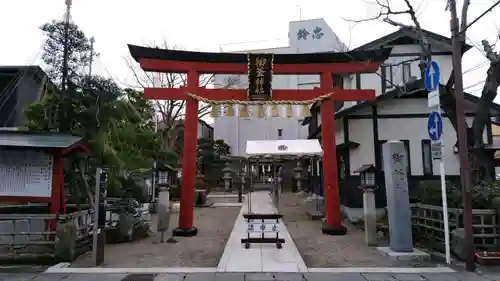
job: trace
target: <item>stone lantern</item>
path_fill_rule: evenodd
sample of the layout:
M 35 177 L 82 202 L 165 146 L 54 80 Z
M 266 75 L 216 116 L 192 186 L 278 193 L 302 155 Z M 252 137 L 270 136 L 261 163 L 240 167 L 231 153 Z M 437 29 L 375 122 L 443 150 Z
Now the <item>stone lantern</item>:
M 376 171 L 374 166 L 372 165 L 364 165 L 359 169 L 354 172 L 358 172 L 360 175 L 360 180 L 361 182 L 360 187 L 363 189 L 375 189 L 376 185 L 375 177 L 375 173 Z
M 296 181 L 296 188 L 297 192 L 301 191 L 302 185 L 301 181 L 302 179 L 303 168 L 301 167 L 301 163 L 300 159 L 297 161 L 297 165 L 295 169 L 294 167 L 294 178 Z
M 231 185 L 232 175 L 232 170 L 230 167 L 230 163 L 226 163 L 225 169 L 224 167 L 222 171 L 223 172 L 223 176 L 225 188 L 226 191 L 229 191 Z
M 240 175 L 241 175 L 241 183 L 240 188 L 238 192 L 238 202 L 241 203 L 243 199 L 243 193 L 245 184 L 245 180 L 247 175 L 247 168 L 245 164 Z
M 152 184 L 152 190 L 151 195 L 153 203 L 154 202 L 158 199 L 159 195 L 159 190 L 163 187 L 166 191 L 170 192 L 170 183 L 171 185 L 170 177 L 171 169 L 169 166 L 155 162 L 153 169 L 154 171 L 154 176 Z
M 169 183 L 169 169 L 165 166 L 162 165 L 162 166 L 156 168 L 156 175 L 157 179 L 156 180 L 158 187 L 164 187 L 168 185 Z
M 360 184 L 359 188 L 363 190 L 363 206 L 364 216 L 365 236 L 365 240 L 369 246 L 373 246 L 377 245 L 377 227 L 376 225 L 377 217 L 375 201 L 375 196 L 374 192 L 377 188 L 376 179 L 375 180 L 376 168 L 372 165 L 363 165 L 358 169 L 353 172 L 360 174 Z

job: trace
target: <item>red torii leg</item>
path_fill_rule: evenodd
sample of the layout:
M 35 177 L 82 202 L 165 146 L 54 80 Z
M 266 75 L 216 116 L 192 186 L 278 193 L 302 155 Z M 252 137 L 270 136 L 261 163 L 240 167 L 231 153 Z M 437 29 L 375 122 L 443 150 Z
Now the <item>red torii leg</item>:
M 336 141 L 334 115 L 335 114 L 334 107 L 335 93 L 331 98 L 324 100 L 321 104 L 321 126 L 323 157 L 323 172 L 325 208 L 325 222 L 322 229 L 322 233 L 333 235 L 345 235 L 347 231 L 345 227 L 341 224 L 340 201 L 339 195 L 338 176 L 336 153 Z M 333 88 L 333 80 L 332 73 L 321 73 L 320 78 L 320 82 L 321 88 L 325 93 L 335 91 Z M 354 99 L 362 97 L 352 95 Z
M 193 236 L 197 235 L 198 230 L 193 224 L 194 214 L 196 175 L 197 132 L 198 114 L 198 101 L 190 97 L 185 97 L 186 103 L 186 113 L 184 123 L 184 145 L 183 149 L 181 193 L 181 199 L 178 228 L 174 229 L 173 233 L 177 236 Z M 199 75 L 197 71 L 190 70 L 187 75 L 187 91 L 196 95 L 199 85 Z

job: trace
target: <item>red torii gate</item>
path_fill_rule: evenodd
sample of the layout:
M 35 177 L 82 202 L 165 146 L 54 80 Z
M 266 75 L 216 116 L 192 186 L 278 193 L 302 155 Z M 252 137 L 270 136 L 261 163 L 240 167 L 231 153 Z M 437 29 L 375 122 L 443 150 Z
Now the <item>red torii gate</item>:
M 239 53 L 208 53 L 170 50 L 129 45 L 129 50 L 132 56 L 144 71 L 172 73 L 187 73 L 187 86 L 182 88 L 144 88 L 145 98 L 151 99 L 172 100 L 186 100 L 186 116 L 184 122 L 184 143 L 182 165 L 182 180 L 179 225 L 174 231 L 174 235 L 181 236 L 195 236 L 198 230 L 193 225 L 196 171 L 198 101 L 187 94 L 188 93 L 210 100 L 248 100 L 247 89 L 209 89 L 199 86 L 199 74 L 245 74 L 248 70 L 248 63 L 247 54 Z M 274 54 L 273 74 L 320 74 L 320 87 L 309 90 L 293 90 L 272 89 L 272 101 L 307 101 L 331 93 L 332 95 L 321 103 L 323 166 L 326 221 L 322 233 L 334 235 L 344 235 L 346 230 L 341 223 L 340 206 L 336 154 L 336 146 L 334 122 L 334 101 L 363 101 L 375 99 L 375 90 L 350 90 L 334 88 L 333 73 L 372 73 L 377 71 L 379 67 L 389 56 L 391 49 L 382 49 L 370 51 L 353 51 L 346 53 Z

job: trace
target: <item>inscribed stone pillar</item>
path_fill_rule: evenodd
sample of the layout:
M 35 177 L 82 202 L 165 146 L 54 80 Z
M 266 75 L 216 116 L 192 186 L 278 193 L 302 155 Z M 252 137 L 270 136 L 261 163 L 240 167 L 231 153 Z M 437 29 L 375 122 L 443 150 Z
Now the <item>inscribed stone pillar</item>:
M 411 212 L 409 202 L 408 182 L 407 173 L 408 158 L 405 149 L 404 143 L 399 141 L 390 141 L 383 144 L 383 166 L 384 170 L 388 213 L 390 237 L 390 249 L 397 252 L 413 252 L 411 217 Z
M 159 188 L 158 216 L 158 220 L 157 231 L 163 233 L 168 230 L 170 222 L 170 216 L 169 199 L 170 195 L 169 193 L 169 189 L 164 187 Z
M 369 246 L 373 246 L 377 245 L 377 223 L 375 201 L 375 196 L 373 188 L 365 188 L 363 195 L 364 218 L 365 234 L 365 240 Z

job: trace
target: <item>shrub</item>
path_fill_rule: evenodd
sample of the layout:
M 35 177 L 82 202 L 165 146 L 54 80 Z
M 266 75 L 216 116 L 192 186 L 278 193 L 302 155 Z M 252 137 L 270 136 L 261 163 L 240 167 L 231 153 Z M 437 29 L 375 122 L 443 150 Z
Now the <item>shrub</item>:
M 492 200 L 496 197 L 500 197 L 500 181 L 488 184 L 485 183 L 471 187 L 472 204 L 472 208 L 479 209 L 485 209 L 492 208 Z M 442 205 L 441 194 L 441 186 L 440 181 L 421 181 L 418 190 L 414 195 L 417 201 L 424 204 L 435 205 Z M 448 182 L 446 183 L 448 208 L 463 208 L 462 199 L 462 192 L 460 186 Z

